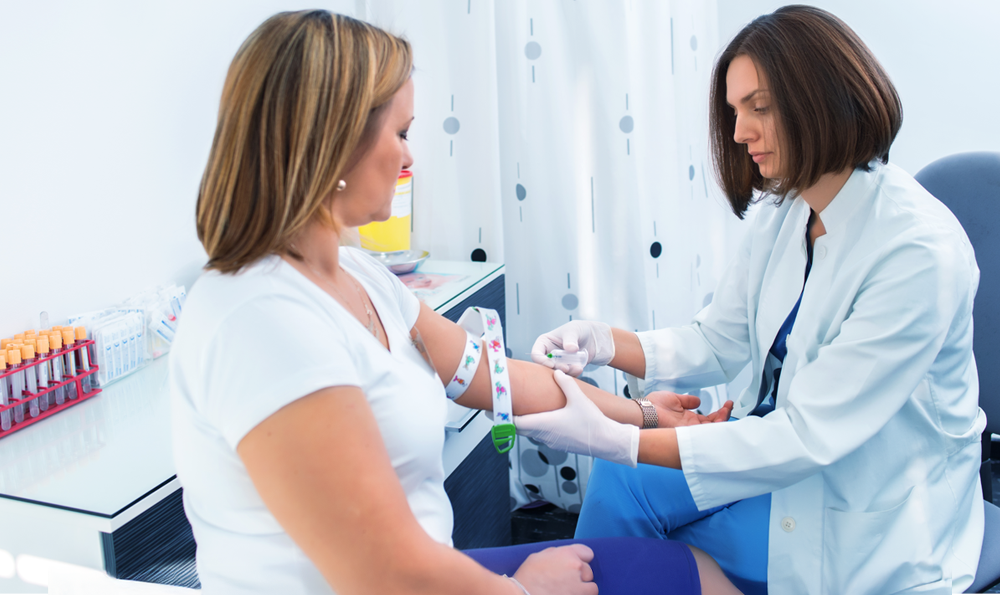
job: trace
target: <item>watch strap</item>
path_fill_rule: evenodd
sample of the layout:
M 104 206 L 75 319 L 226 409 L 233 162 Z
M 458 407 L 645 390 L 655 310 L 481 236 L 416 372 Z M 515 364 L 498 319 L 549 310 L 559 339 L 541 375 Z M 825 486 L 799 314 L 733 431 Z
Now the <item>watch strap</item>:
M 649 400 L 644 398 L 632 399 L 639 407 L 642 413 L 643 420 L 642 429 L 650 429 L 658 427 L 658 416 L 655 408 Z

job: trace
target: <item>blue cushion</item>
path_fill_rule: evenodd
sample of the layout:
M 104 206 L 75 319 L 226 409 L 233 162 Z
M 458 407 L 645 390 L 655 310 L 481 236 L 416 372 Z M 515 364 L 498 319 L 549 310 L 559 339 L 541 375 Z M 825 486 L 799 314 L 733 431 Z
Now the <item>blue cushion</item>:
M 974 350 L 978 366 L 980 385 L 980 404 L 988 419 L 987 432 L 1000 434 L 1000 365 L 995 364 L 1000 361 L 1000 153 L 988 152 L 973 152 L 953 155 L 935 161 L 916 174 L 915 179 L 953 212 L 967 233 L 974 248 L 981 276 L 974 307 Z
M 989 502 L 984 502 L 985 522 L 984 540 L 980 559 L 975 579 L 967 593 L 979 593 L 984 591 L 1000 579 L 1000 508 Z

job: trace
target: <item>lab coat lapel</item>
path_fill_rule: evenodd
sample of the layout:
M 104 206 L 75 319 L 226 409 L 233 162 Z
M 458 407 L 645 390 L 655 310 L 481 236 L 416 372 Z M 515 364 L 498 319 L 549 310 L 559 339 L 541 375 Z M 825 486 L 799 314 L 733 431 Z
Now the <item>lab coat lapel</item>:
M 763 280 L 756 323 L 757 340 L 760 356 L 758 368 L 755 372 L 758 378 L 763 371 L 768 352 L 781 326 L 793 308 L 802 291 L 807 260 L 805 234 L 810 212 L 809 206 L 800 198 L 796 198 L 785 217 L 768 260 Z

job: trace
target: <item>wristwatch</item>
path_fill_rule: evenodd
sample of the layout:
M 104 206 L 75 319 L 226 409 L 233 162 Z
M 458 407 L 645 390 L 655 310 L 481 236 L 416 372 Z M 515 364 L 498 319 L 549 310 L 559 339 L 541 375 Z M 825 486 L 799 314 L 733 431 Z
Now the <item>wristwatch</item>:
M 639 407 L 642 412 L 643 420 L 642 429 L 658 428 L 658 418 L 656 410 L 650 401 L 644 398 L 632 399 Z

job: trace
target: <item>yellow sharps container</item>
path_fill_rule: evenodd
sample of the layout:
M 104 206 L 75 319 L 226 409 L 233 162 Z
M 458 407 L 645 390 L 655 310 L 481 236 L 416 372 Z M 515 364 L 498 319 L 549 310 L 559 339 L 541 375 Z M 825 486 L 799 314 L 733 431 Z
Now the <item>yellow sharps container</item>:
M 383 222 L 375 222 L 359 227 L 362 248 L 373 251 L 386 252 L 406 251 L 410 249 L 412 206 L 412 172 L 404 169 L 399 175 L 392 204 L 390 218 Z

